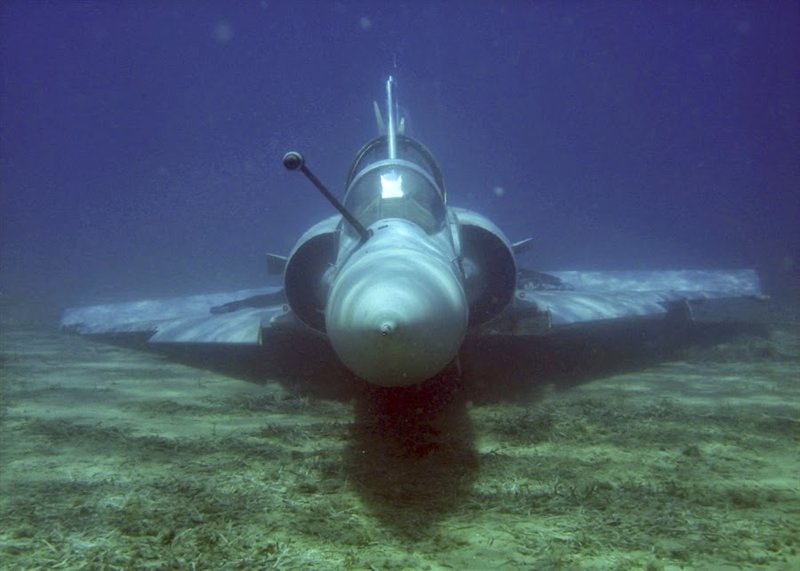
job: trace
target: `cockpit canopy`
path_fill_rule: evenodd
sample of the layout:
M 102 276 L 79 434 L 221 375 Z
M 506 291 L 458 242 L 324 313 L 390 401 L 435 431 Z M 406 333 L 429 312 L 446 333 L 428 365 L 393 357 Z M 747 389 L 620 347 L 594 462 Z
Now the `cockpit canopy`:
M 446 193 L 440 169 L 428 149 L 414 139 L 399 134 L 396 138 L 396 158 L 389 158 L 387 139 L 383 137 L 373 140 L 362 148 L 351 167 L 348 177 L 344 206 L 366 227 L 383 218 L 402 218 L 416 223 L 428 234 L 441 230 L 445 220 Z

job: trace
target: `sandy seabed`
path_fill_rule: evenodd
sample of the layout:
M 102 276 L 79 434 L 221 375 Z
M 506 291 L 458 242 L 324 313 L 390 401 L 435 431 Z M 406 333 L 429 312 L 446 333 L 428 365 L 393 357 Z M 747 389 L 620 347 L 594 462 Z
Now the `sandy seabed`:
M 254 379 L 181 364 L 162 356 L 50 331 L 3 327 L 0 397 L 0 569 L 735 569 L 800 569 L 800 326 L 795 319 L 776 319 L 766 336 L 742 336 L 671 353 L 669 357 L 604 372 L 551 375 L 507 396 L 445 381 L 394 393 L 371 389 L 352 380 L 350 389 L 323 396 L 284 379 Z

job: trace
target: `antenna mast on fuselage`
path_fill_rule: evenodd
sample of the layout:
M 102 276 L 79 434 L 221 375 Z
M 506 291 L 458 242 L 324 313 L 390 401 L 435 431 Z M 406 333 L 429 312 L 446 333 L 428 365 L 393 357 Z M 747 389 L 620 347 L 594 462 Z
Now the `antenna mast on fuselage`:
M 393 160 L 397 158 L 396 137 L 397 122 L 396 111 L 396 106 L 394 100 L 394 80 L 392 76 L 389 76 L 386 84 L 387 100 L 387 109 L 388 123 L 387 132 L 388 154 L 388 158 Z

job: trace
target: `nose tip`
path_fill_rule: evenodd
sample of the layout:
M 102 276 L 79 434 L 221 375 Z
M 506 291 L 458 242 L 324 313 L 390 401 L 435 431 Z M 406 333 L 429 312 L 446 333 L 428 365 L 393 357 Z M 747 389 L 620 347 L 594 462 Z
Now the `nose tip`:
M 344 364 L 359 376 L 370 382 L 385 386 L 402 386 L 420 382 L 435 375 L 455 357 L 466 332 L 468 317 L 466 300 L 461 284 L 450 266 L 434 258 L 381 256 L 376 260 L 358 261 L 344 268 L 332 287 L 326 309 L 326 329 L 334 349 Z
M 397 325 L 391 320 L 386 320 L 381 323 L 379 328 L 381 335 L 386 336 L 391 335 L 394 331 Z

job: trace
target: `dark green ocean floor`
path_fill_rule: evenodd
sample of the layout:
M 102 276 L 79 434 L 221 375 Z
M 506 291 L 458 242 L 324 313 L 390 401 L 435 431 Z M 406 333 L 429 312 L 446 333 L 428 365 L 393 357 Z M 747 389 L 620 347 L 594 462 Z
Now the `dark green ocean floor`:
M 257 382 L 173 362 L 162 356 L 48 331 L 6 326 L 2 332 L 0 479 L 0 569 L 710 569 L 800 569 L 800 326 L 792 318 L 770 325 L 769 336 L 742 336 L 679 351 L 666 358 L 614 372 L 580 375 L 580 382 L 536 382 L 529 394 L 472 398 L 483 393 L 468 388 L 436 387 L 394 395 L 356 385 L 349 395 L 321 396 L 288 382 L 267 379 Z

